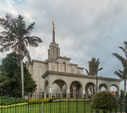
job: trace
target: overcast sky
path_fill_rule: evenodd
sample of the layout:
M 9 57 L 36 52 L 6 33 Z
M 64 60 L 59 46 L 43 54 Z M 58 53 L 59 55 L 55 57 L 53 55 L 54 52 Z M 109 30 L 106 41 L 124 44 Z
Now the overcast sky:
M 72 58 L 71 62 L 77 64 L 86 68 L 88 67 L 88 61 L 93 57 L 100 58 L 101 65 L 104 69 L 98 75 L 109 77 L 117 77 L 113 73 L 121 67 L 121 63 L 112 55 L 113 51 L 123 55 L 121 51 L 120 51 L 118 47 L 123 45 L 123 43 L 126 39 L 127 42 L 127 0 L 0 0 L 0 16 L 5 16 L 6 12 L 16 16 L 20 14 L 24 16 L 27 23 L 36 22 L 35 28 L 32 33 L 32 35 L 36 35 L 42 38 L 43 42 L 39 47 L 35 48 L 29 48 L 32 59 L 43 60 L 47 59 L 47 54 L 48 47 L 52 39 L 52 21 L 56 22 L 55 23 L 56 33 L 56 41 L 61 49 L 61 55 L 66 56 Z M 0 61 L 7 54 L 5 53 L 0 53 Z M 85 72 L 84 70 L 84 74 L 86 74 Z

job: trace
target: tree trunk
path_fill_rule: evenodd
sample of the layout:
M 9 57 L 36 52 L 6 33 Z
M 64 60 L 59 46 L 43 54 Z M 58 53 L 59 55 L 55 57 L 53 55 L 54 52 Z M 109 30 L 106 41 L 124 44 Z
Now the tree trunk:
M 24 72 L 23 61 L 21 59 L 21 75 L 22 87 L 22 98 L 24 98 Z
M 98 75 L 96 73 L 96 93 L 98 93 Z
M 124 80 L 124 97 L 126 94 L 126 77 Z

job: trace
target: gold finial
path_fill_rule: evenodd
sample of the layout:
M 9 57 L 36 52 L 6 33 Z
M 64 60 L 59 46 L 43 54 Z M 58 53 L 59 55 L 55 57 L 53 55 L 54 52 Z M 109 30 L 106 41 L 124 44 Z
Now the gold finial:
M 53 23 L 53 31 L 55 31 L 55 25 L 53 21 L 52 25 Z

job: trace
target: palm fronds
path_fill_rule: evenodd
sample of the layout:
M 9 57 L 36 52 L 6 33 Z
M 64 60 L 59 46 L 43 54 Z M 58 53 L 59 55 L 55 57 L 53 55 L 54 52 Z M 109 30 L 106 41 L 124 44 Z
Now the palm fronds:
M 99 71 L 100 71 L 104 68 L 101 67 L 100 69 L 99 66 L 100 64 L 99 59 L 93 58 L 92 57 L 91 61 L 88 62 L 89 66 L 89 70 L 85 69 L 88 75 L 97 75 Z
M 43 42 L 42 41 L 39 37 L 35 36 L 30 36 L 30 34 L 34 27 L 35 23 L 34 21 L 31 25 L 26 26 L 25 20 L 24 22 L 24 17 L 20 15 L 19 16 L 15 18 L 10 15 L 6 15 L 5 18 L 0 18 L 0 24 L 4 29 L 5 30 L 0 33 L 0 44 L 1 46 L 0 51 L 2 52 L 7 51 L 11 49 L 15 52 L 21 56 L 17 59 L 21 60 L 19 61 L 23 60 L 24 57 L 27 57 L 30 62 L 31 60 L 28 49 L 27 50 L 27 46 L 37 47 L 39 43 Z
M 123 80 L 124 80 L 124 95 L 126 92 L 126 86 L 127 72 L 127 43 L 125 40 L 124 45 L 124 47 L 118 47 L 124 52 L 125 56 L 126 57 L 121 56 L 117 53 L 113 53 L 114 56 L 119 60 L 120 60 L 121 64 L 122 62 L 123 70 L 120 70 L 119 68 L 119 70 L 114 72 L 114 74 L 115 74 L 120 78 Z

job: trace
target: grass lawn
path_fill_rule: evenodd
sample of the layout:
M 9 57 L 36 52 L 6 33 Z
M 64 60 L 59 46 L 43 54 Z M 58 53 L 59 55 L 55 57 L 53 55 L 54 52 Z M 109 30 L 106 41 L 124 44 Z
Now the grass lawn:
M 89 102 L 86 102 L 84 105 L 84 102 L 54 102 L 52 103 L 44 103 L 44 108 L 43 106 L 44 110 L 43 108 L 44 113 L 50 113 L 51 110 L 51 113 L 84 113 L 84 109 L 85 111 L 85 113 L 92 113 L 93 110 L 93 113 L 95 113 L 95 110 L 91 108 L 91 106 Z M 42 104 L 31 104 L 27 105 L 15 107 L 9 108 L 0 109 L 0 113 L 42 113 Z M 101 110 L 99 113 L 103 113 Z

